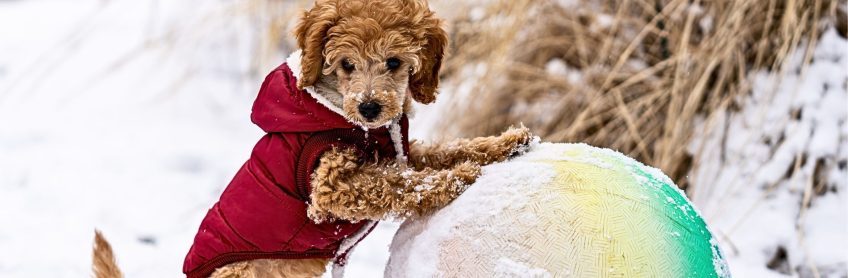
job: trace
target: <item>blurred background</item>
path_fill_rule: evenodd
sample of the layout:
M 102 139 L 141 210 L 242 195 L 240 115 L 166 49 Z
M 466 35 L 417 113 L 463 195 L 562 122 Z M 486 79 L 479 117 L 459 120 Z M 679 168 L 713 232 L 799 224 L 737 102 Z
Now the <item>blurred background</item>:
M 441 95 L 435 104 L 421 107 L 411 126 L 414 139 L 436 140 L 494 134 L 521 121 L 548 142 L 582 142 L 615 149 L 665 171 L 691 198 L 716 234 L 736 277 L 848 277 L 848 21 L 846 0 L 606 0 L 430 0 L 431 7 L 445 20 L 452 44 L 442 75 Z M 299 15 L 313 1 L 259 0 L 227 1 L 91 0 L 0 0 L 0 277 L 82 277 L 89 276 L 91 239 L 96 226 L 111 240 L 127 277 L 181 277 L 181 262 L 203 217 L 263 133 L 249 121 L 250 107 L 263 77 L 296 49 L 290 32 Z M 347 270 L 350 277 L 380 277 L 389 254 L 388 245 L 398 224 L 386 221 L 358 247 Z

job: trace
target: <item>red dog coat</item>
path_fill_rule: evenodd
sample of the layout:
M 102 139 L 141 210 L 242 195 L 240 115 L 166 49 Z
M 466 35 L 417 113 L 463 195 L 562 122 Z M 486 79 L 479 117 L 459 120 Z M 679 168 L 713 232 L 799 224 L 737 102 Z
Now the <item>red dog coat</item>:
M 408 154 L 408 119 L 404 116 L 394 122 L 391 129 L 385 127 L 366 131 L 346 120 L 338 109 L 320 96 L 296 88 L 296 77 L 289 65 L 298 72 L 298 63 L 290 61 L 271 72 L 264 81 L 254 104 L 250 119 L 267 133 L 255 146 L 250 158 L 241 168 L 203 220 L 184 262 L 183 272 L 189 277 L 208 277 L 215 269 L 235 262 L 258 259 L 340 258 L 336 261 L 343 264 L 347 252 L 373 228 L 373 223 L 366 221 L 355 223 L 339 221 L 316 224 L 306 214 L 310 191 L 309 184 L 312 173 L 322 153 L 334 147 L 351 147 L 361 154 L 361 158 L 402 159 Z M 398 155 L 396 148 L 403 148 L 403 154 Z M 397 130 L 394 134 L 398 138 L 392 141 L 392 131 Z

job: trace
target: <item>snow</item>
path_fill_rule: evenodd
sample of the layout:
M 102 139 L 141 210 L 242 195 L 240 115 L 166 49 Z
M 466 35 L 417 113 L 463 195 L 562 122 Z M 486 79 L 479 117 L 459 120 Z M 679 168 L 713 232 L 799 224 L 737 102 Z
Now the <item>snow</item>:
M 525 206 L 532 194 L 536 192 L 557 174 L 550 166 L 532 162 L 539 159 L 560 157 L 553 151 L 547 152 L 535 151 L 519 157 L 509 163 L 499 163 L 484 167 L 481 177 L 471 187 L 445 209 L 413 221 L 405 221 L 391 245 L 391 256 L 385 275 L 391 277 L 437 277 L 437 265 L 439 261 L 439 245 L 447 238 L 453 236 L 452 232 L 459 223 L 466 223 L 472 219 L 494 216 Z M 505 262 L 499 266 L 503 271 L 521 271 L 514 263 Z M 527 215 L 519 221 L 535 221 L 533 215 Z M 414 259 L 410 259 L 410 254 L 414 254 Z M 538 272 L 538 270 L 524 269 L 533 271 Z
M 500 258 L 498 263 L 495 267 L 494 272 L 499 274 L 501 274 L 495 277 L 528 277 L 549 278 L 553 276 L 545 270 L 538 268 L 534 268 L 507 258 Z
M 203 217 L 247 157 L 263 132 L 250 122 L 250 107 L 264 75 L 284 60 L 286 50 L 254 68 L 260 36 L 269 31 L 260 25 L 265 18 L 249 9 L 252 1 L 82 1 L 25 0 L 0 2 L 0 198 L 0 277 L 86 277 L 90 275 L 90 251 L 95 228 L 101 229 L 113 245 L 119 264 L 128 277 L 182 277 L 181 264 Z M 346 270 L 350 277 L 378 277 L 388 257 L 388 244 L 398 224 L 382 223 L 356 248 Z
M 754 72 L 751 96 L 740 100 L 741 110 L 715 119 L 702 121 L 696 130 L 701 131 L 689 148 L 700 165 L 691 176 L 693 201 L 704 210 L 707 220 L 726 248 L 729 262 L 740 277 L 778 277 L 793 276 L 812 277 L 816 273 L 825 277 L 843 277 L 848 274 L 848 200 L 845 193 L 848 188 L 848 172 L 843 165 L 848 158 L 848 61 L 848 42 L 831 29 L 826 32 L 814 52 L 812 63 L 805 68 L 801 62 L 806 49 L 801 48 L 788 58 L 784 73 Z M 767 267 L 779 248 L 785 249 L 788 256 L 785 266 Z M 813 187 L 824 187 L 823 192 L 813 192 Z M 699 152 L 701 148 L 714 151 Z
M 570 68 L 564 60 L 558 58 L 550 61 L 546 63 L 545 68 L 546 72 L 552 75 L 557 76 L 564 76 L 569 82 L 573 83 L 577 83 L 584 78 L 581 71 Z

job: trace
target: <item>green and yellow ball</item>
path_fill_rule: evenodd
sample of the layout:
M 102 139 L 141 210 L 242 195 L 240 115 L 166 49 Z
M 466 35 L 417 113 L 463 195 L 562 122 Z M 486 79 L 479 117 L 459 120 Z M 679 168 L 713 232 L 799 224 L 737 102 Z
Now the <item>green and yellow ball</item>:
M 430 216 L 409 220 L 399 230 L 391 246 L 392 253 L 385 272 L 387 277 L 730 277 L 730 273 L 715 239 L 693 205 L 668 177 L 658 170 L 644 165 L 615 151 L 593 147 L 583 144 L 543 144 L 534 144 L 527 153 L 509 161 L 484 167 L 483 174 L 465 193 L 447 207 Z

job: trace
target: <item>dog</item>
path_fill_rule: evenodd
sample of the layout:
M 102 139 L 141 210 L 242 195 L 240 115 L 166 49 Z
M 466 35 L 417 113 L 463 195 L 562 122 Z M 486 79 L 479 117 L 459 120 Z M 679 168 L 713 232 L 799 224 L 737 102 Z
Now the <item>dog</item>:
M 299 50 L 266 77 L 254 104 L 251 119 L 267 133 L 257 144 L 250 158 L 236 175 L 201 224 L 182 271 L 189 277 L 321 277 L 330 261 L 334 262 L 334 276 L 341 276 L 344 264 L 351 250 L 381 219 L 424 216 L 445 206 L 461 194 L 481 174 L 481 166 L 504 160 L 522 151 L 531 140 L 532 134 L 525 127 L 511 128 L 500 135 L 433 144 L 408 141 L 408 118 L 412 113 L 412 100 L 426 105 L 436 100 L 440 68 L 448 43 L 447 34 L 425 0 L 318 0 L 312 8 L 304 12 L 294 32 Z M 95 239 L 93 266 L 96 277 L 109 278 L 121 276 L 108 242 L 97 232 Z

